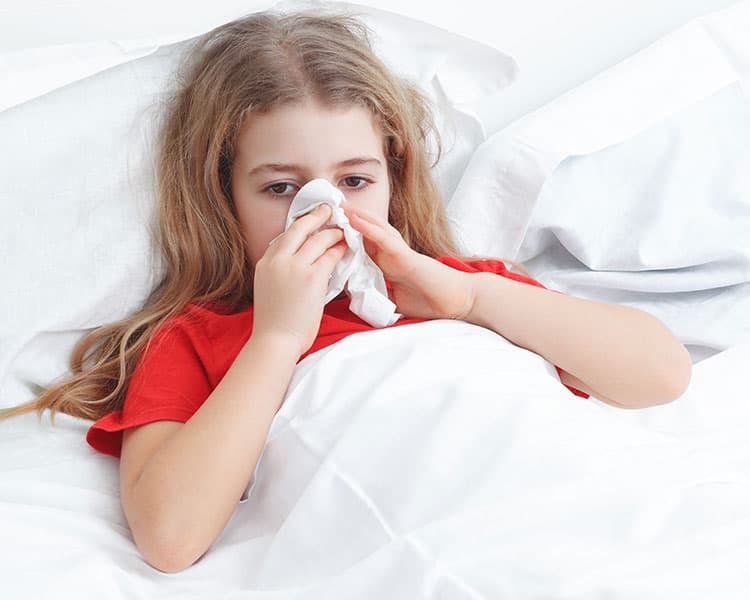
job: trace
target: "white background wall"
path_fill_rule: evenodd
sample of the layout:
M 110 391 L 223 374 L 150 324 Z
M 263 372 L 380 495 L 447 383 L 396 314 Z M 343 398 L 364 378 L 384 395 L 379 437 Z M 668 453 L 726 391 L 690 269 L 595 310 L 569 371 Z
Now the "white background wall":
M 522 76 L 503 99 L 502 108 L 491 108 L 488 117 L 493 131 L 631 55 L 692 18 L 734 4 L 736 0 L 492 0 L 463 0 L 445 3 L 425 0 L 361 0 L 365 4 L 411 16 L 489 44 L 513 56 L 519 64 Z M 201 33 L 221 23 L 271 3 L 248 0 L 213 0 L 206 2 L 135 0 L 108 2 L 93 0 L 4 0 L 0 5 L 0 53 L 42 46 L 102 40 L 125 40 L 174 34 L 178 39 Z

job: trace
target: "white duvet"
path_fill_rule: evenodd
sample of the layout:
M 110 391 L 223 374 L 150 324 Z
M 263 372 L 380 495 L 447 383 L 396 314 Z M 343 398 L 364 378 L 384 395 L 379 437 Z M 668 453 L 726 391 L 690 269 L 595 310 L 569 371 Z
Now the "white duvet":
M 4 543 L 0 550 L 0 578 L 4 598 L 242 598 L 505 599 L 745 599 L 750 597 L 750 408 L 744 371 L 750 358 L 750 344 L 739 345 L 695 365 L 689 390 L 672 404 L 631 412 L 575 396 L 561 384 L 551 363 L 486 329 L 459 321 L 439 320 L 355 334 L 307 357 L 296 368 L 285 401 L 272 424 L 249 499 L 241 503 L 219 539 L 197 563 L 179 574 L 164 574 L 148 566 L 135 549 L 119 505 L 117 460 L 94 452 L 83 440 L 90 422 L 60 415 L 54 427 L 32 416 L 0 423 L 0 517 Z

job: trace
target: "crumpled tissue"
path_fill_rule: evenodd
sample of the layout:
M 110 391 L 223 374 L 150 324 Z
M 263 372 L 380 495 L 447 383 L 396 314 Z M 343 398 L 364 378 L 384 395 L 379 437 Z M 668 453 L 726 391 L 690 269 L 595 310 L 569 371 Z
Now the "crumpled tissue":
M 394 324 L 402 315 L 395 312 L 396 305 L 389 299 L 382 271 L 367 254 L 364 248 L 362 234 L 353 228 L 340 205 L 344 200 L 344 193 L 324 179 L 312 179 L 301 188 L 292 200 L 287 216 L 285 232 L 296 219 L 308 213 L 321 204 L 326 203 L 331 207 L 332 214 L 327 223 L 320 228 L 339 227 L 343 230 L 348 249 L 336 266 L 329 281 L 326 303 L 338 296 L 343 289 L 350 299 L 349 310 L 374 327 L 383 327 Z

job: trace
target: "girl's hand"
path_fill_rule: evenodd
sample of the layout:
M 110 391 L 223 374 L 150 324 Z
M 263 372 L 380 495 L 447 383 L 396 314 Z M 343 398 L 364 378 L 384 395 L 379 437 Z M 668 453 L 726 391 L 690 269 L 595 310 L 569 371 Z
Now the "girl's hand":
M 328 205 L 322 204 L 314 210 L 298 219 L 284 232 L 271 241 L 268 248 L 255 266 L 253 290 L 254 317 L 252 336 L 268 336 L 290 343 L 299 357 L 310 348 L 319 330 L 329 279 L 336 265 L 345 254 L 347 247 L 341 228 L 329 228 L 313 233 L 330 218 L 331 210 Z
M 444 318 L 463 319 L 469 314 L 473 305 L 475 280 L 467 273 L 456 270 L 432 258 L 419 253 L 410 248 L 397 230 L 381 217 L 345 202 L 341 205 L 353 228 L 363 234 L 365 250 L 383 272 L 385 278 L 392 286 L 390 299 L 397 305 L 397 311 L 408 317 L 430 319 Z

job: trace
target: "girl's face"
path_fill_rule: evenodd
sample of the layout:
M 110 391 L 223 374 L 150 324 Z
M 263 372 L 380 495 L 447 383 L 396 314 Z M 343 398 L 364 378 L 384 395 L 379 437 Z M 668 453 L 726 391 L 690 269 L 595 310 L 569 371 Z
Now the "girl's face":
M 322 178 L 341 189 L 347 202 L 373 212 L 388 220 L 389 184 L 386 158 L 383 151 L 383 135 L 376 127 L 370 113 L 362 107 L 326 108 L 312 101 L 302 104 L 282 106 L 266 113 L 251 113 L 241 128 L 232 171 L 231 189 L 245 240 L 247 254 L 253 269 L 273 239 L 283 231 L 291 200 L 304 184 L 315 178 Z

